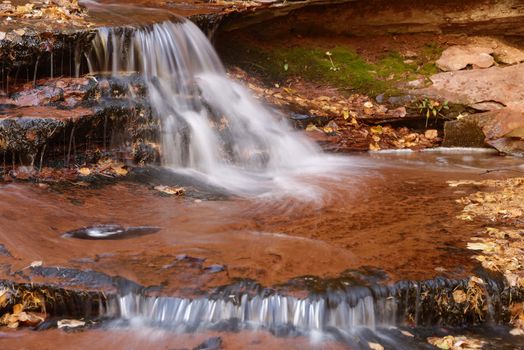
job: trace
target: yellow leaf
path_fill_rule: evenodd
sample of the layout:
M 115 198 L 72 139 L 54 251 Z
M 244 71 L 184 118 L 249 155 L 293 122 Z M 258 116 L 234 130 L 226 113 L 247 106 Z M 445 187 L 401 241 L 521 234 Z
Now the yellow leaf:
M 368 342 L 369 347 L 373 350 L 384 350 L 384 347 L 380 344 L 372 342 Z
M 459 289 L 457 290 L 455 290 L 452 295 L 453 295 L 453 298 L 456 303 L 462 303 L 466 301 L 467 297 L 465 292 Z
M 379 151 L 381 149 L 379 145 L 375 143 L 373 144 L 369 144 L 369 150 L 372 151 Z
M 306 131 L 310 132 L 313 131 L 321 131 L 320 129 L 313 124 L 309 124 L 306 128 Z
M 344 110 L 343 113 L 343 117 L 346 121 L 348 119 L 350 115 L 348 110 Z
M 373 134 L 379 134 L 379 135 L 383 133 L 383 129 L 382 126 L 378 125 L 378 126 L 371 127 L 370 130 Z
M 162 193 L 170 195 L 183 195 L 185 191 L 184 188 L 180 187 L 173 187 L 161 185 L 157 186 L 155 186 L 154 189 Z
M 83 167 L 78 170 L 78 172 L 83 176 L 87 176 L 91 174 L 91 170 L 90 169 L 86 167 Z
M 129 173 L 128 172 L 125 168 L 121 167 L 114 167 L 113 170 L 118 176 L 125 176 Z
M 23 310 L 23 305 L 21 304 L 16 304 L 15 306 L 14 304 L 13 310 L 13 314 L 18 314 L 22 312 Z

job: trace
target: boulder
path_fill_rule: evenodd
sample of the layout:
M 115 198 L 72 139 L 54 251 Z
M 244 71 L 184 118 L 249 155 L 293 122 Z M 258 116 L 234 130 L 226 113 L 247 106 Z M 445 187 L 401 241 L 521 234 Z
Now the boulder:
M 447 48 L 442 54 L 441 58 L 435 62 L 438 68 L 444 71 L 457 71 L 465 68 L 470 65 L 474 68 L 488 68 L 494 65 L 495 61 L 491 54 L 494 52 L 492 48 L 488 46 L 462 45 L 458 45 Z
M 503 153 L 520 156 L 524 155 L 524 104 L 512 104 L 507 107 L 500 109 L 468 116 L 445 124 L 443 146 L 448 147 L 480 147 L 491 146 Z
M 493 67 L 486 69 L 438 73 L 430 78 L 433 84 L 426 88 L 415 90 L 414 93 L 424 96 L 442 100 L 446 100 L 452 103 L 466 105 L 481 111 L 486 111 L 500 109 L 512 104 L 518 103 L 524 100 L 524 64 L 523 63 L 512 66 L 502 67 Z

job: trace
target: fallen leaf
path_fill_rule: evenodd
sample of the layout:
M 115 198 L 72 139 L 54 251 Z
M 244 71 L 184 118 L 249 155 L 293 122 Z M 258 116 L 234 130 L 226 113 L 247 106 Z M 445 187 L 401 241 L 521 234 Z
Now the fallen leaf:
M 438 131 L 434 129 L 429 129 L 427 130 L 426 130 L 424 135 L 427 139 L 432 140 L 437 138 L 438 136 Z
M 87 176 L 91 174 L 91 170 L 90 169 L 86 167 L 83 167 L 78 170 L 78 172 L 83 176 Z
M 456 290 L 452 293 L 454 301 L 457 303 L 462 303 L 466 301 L 467 300 L 467 296 L 465 292 L 459 289 L 457 290 Z
M 4 308 L 8 303 L 10 295 L 9 290 L 4 288 L 5 289 L 0 289 L 0 309 Z
M 414 337 L 415 336 L 411 333 L 407 331 L 401 330 L 401 333 L 406 336 L 410 337 Z
M 524 335 L 524 330 L 523 330 L 519 328 L 513 328 L 509 333 L 514 336 L 520 336 Z
M 159 186 L 155 186 L 154 189 L 162 193 L 170 195 L 183 195 L 185 191 L 184 188 L 180 187 L 173 187 L 161 185 L 157 185 Z
M 86 323 L 84 321 L 73 319 L 62 319 L 64 320 L 59 320 L 57 323 L 57 325 L 59 329 L 64 328 L 74 328 L 81 327 L 85 326 Z
M 21 304 L 17 304 L 13 306 L 13 314 L 18 314 L 22 312 L 23 310 L 23 305 Z
M 39 267 L 43 265 L 43 261 L 33 261 L 30 265 L 31 268 Z
M 384 350 L 384 347 L 380 344 L 372 342 L 368 342 L 369 347 L 373 350 Z

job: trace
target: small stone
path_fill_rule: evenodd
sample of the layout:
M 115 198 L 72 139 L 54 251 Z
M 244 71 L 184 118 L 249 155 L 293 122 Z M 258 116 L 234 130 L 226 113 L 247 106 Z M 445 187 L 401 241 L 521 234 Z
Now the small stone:
M 368 101 L 366 102 L 365 102 L 363 106 L 366 108 L 373 108 L 373 103 L 369 101 Z

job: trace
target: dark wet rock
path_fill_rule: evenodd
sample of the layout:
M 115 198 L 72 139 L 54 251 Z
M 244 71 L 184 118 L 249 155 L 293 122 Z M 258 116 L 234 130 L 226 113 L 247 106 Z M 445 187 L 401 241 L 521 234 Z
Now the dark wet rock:
M 19 303 L 23 304 L 23 298 L 26 293 L 32 293 L 40 298 L 45 305 L 46 314 L 56 317 L 87 318 L 98 317 L 106 306 L 107 299 L 103 292 L 89 291 L 75 291 L 47 285 L 35 284 L 19 284 L 6 281 L 0 281 L 0 287 L 5 288 L 12 292 L 7 308 Z M 54 323 L 50 320 L 49 324 L 41 324 L 40 327 L 53 327 Z
M 209 266 L 208 266 L 204 268 L 204 270 L 210 273 L 217 273 L 222 272 L 226 270 L 226 267 L 222 265 L 214 264 Z
M 132 281 L 119 276 L 111 276 L 101 272 L 90 270 L 81 270 L 72 268 L 58 267 L 52 267 L 38 266 L 30 269 L 31 276 L 37 276 L 57 282 L 62 286 L 67 286 L 74 287 L 85 286 L 86 288 L 103 290 L 112 289 L 124 292 L 144 290 L 144 287 Z
M 120 225 L 110 224 L 98 225 L 85 227 L 64 233 L 62 237 L 66 237 L 90 240 L 114 240 L 134 238 L 155 233 L 161 230 L 159 227 L 142 226 L 136 227 L 124 227 Z
M 136 168 L 132 169 L 127 176 L 127 180 L 144 184 L 148 184 L 152 186 L 162 185 L 167 186 L 184 187 L 186 197 L 197 198 L 211 200 L 223 200 L 231 197 L 232 195 L 227 189 L 208 183 L 203 180 L 193 176 L 176 172 L 168 168 L 148 166 L 146 167 Z
M 213 337 L 208 339 L 194 348 L 192 349 L 195 350 L 218 350 L 222 349 L 222 339 L 219 337 Z
M 305 129 L 309 124 L 312 124 L 318 126 L 323 126 L 327 124 L 328 123 L 330 119 L 325 117 L 312 115 L 293 113 L 290 118 L 291 119 L 293 123 L 295 128 L 301 129 Z
M 96 162 L 96 154 L 99 159 L 104 151 L 106 156 L 116 155 L 121 158 L 129 159 L 136 158 L 143 162 L 155 162 L 159 160 L 158 152 L 153 145 L 159 137 L 159 121 L 151 115 L 151 111 L 147 101 L 144 97 L 143 83 L 135 73 L 122 77 L 106 79 L 101 77 L 81 78 L 68 78 L 39 81 L 37 87 L 23 86 L 28 90 L 13 94 L 11 99 L 0 100 L 0 152 L 4 157 L 4 164 L 18 164 L 38 166 L 47 165 L 66 166 L 73 162 L 82 164 L 91 161 Z M 107 81 L 108 86 L 106 90 L 100 86 L 99 81 Z
M 3 256 L 12 257 L 11 253 L 9 251 L 5 246 L 6 245 L 0 244 L 0 256 Z
M 524 105 L 520 104 L 513 104 L 507 107 L 487 112 L 470 115 L 456 121 L 446 122 L 444 130 L 444 140 L 443 145 L 449 147 L 453 146 L 472 147 L 483 147 L 490 146 L 503 153 L 520 156 L 524 155 Z
M 479 123 L 477 116 L 468 116 L 459 120 L 449 121 L 444 124 L 444 139 L 442 145 L 444 147 L 486 147 L 485 136 Z
M 182 261 L 192 263 L 200 264 L 204 263 L 206 259 L 204 258 L 195 257 L 189 256 L 185 254 L 181 254 L 176 256 L 176 260 L 178 261 Z

